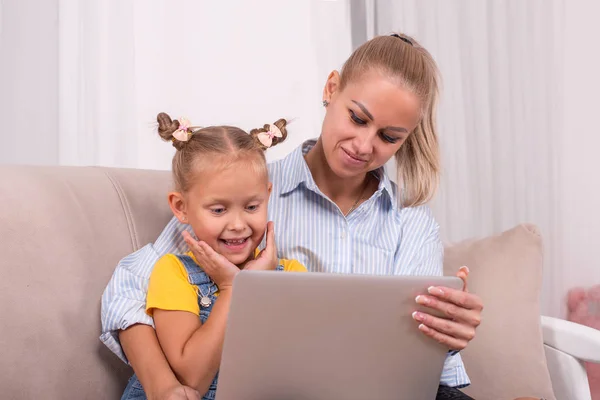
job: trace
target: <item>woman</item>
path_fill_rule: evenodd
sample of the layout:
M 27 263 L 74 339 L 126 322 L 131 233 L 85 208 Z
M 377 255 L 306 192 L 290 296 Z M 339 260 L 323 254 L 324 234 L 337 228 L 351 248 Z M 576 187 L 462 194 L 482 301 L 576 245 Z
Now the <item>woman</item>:
M 411 38 L 399 35 L 377 37 L 359 47 L 346 62 L 341 72 L 333 71 L 325 84 L 322 101 L 326 111 L 321 134 L 317 141 L 309 141 L 285 158 L 268 166 L 273 189 L 269 206 L 269 219 L 274 222 L 279 257 L 298 260 L 311 271 L 400 275 L 442 275 L 443 250 L 438 226 L 425 203 L 434 195 L 438 182 L 439 158 L 435 111 L 438 94 L 438 74 L 436 65 L 429 53 Z M 150 398 L 184 398 L 198 394 L 180 384 L 172 372 L 158 344 L 151 320 L 144 312 L 146 284 L 154 263 L 162 254 L 197 250 L 197 243 L 187 235 L 187 246 L 182 234 L 188 228 L 173 219 L 154 243 L 122 259 L 102 298 L 103 342 L 125 361 L 125 354 Z M 476 295 L 447 288 L 430 288 L 430 296 L 419 296 L 416 301 L 448 316 L 450 320 L 415 312 L 419 329 L 426 335 L 447 346 L 450 350 L 440 382 L 440 397 L 450 392 L 447 398 L 470 398 L 456 389 L 470 384 L 459 354 L 473 338 L 481 317 L 482 302 Z M 397 158 L 399 189 L 386 176 L 382 166 L 393 157 Z M 466 281 L 468 271 L 465 267 L 458 274 Z

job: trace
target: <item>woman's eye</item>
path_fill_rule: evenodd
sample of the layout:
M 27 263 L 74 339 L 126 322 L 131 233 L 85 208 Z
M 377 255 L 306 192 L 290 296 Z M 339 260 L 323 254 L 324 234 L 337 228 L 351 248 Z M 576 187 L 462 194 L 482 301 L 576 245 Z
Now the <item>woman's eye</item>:
M 353 122 L 357 124 L 358 125 L 365 125 L 366 123 L 367 122 L 361 119 L 351 110 L 350 111 L 350 116 Z
M 383 140 L 389 143 L 395 144 L 398 140 L 398 138 L 392 137 L 384 133 L 382 133 L 380 134 Z

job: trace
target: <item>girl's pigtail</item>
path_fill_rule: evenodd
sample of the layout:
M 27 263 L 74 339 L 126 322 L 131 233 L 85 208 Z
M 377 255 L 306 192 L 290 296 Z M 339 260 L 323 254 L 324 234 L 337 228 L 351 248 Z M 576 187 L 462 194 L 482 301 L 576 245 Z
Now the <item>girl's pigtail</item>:
M 188 143 L 192 135 L 192 131 L 188 120 L 184 118 L 180 118 L 180 120 L 172 120 L 168 114 L 162 112 L 157 115 L 158 131 L 159 136 L 165 141 L 170 141 L 177 150 L 182 150 Z
M 275 123 L 271 124 L 266 124 L 261 128 L 251 129 L 250 134 L 255 140 L 259 147 L 265 150 L 285 141 L 288 135 L 286 126 L 287 126 L 288 121 L 284 119 L 278 119 Z

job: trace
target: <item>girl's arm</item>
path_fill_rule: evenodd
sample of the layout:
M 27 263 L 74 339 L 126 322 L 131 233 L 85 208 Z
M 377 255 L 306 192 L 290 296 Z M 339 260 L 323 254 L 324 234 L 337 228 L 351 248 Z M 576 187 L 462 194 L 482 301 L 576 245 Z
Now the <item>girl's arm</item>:
M 217 253 L 205 243 L 196 241 L 185 231 L 183 236 L 198 262 L 219 288 L 219 295 L 204 325 L 195 313 L 173 307 L 169 310 L 159 307 L 152 307 L 152 301 L 147 300 L 147 307 L 152 308 L 156 330 L 159 342 L 171 367 L 182 383 L 195 388 L 202 393 L 206 393 L 219 368 L 232 292 L 232 281 L 240 270 L 223 256 Z M 277 262 L 276 250 L 274 241 L 273 222 L 268 222 L 266 247 L 257 258 L 246 265 L 246 269 L 257 270 L 275 269 Z M 161 277 L 160 268 L 156 267 L 150 280 L 149 297 L 154 282 L 165 282 L 166 276 Z M 193 291 L 182 287 L 174 292 L 180 294 L 187 290 L 187 296 L 194 296 Z M 177 282 L 188 282 L 185 278 Z
M 162 399 L 171 390 L 177 387 L 181 386 L 170 367 L 160 347 L 155 331 L 151 326 L 140 324 L 136 324 L 125 330 L 119 332 L 119 337 L 121 345 L 135 373 L 142 384 L 149 399 Z
M 221 289 L 210 314 L 205 323 L 202 325 L 198 316 L 186 311 L 170 311 L 158 309 L 154 309 L 154 320 L 159 343 L 163 350 L 170 365 L 183 384 L 195 388 L 201 393 L 206 393 L 216 374 L 219 369 L 225 332 L 231 297 L 231 287 Z

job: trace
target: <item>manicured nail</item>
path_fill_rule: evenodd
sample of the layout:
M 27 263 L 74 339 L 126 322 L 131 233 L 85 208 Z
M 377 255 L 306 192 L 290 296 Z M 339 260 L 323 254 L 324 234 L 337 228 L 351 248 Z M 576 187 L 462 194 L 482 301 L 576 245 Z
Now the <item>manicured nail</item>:
M 430 303 L 430 300 L 426 296 L 418 295 L 415 300 L 416 300 L 417 303 L 420 304 L 426 305 Z
M 428 292 L 433 295 L 437 295 L 440 296 L 444 294 L 444 292 L 439 288 L 431 286 L 431 287 L 428 288 Z
M 413 319 L 415 319 L 417 321 L 423 321 L 423 316 L 420 312 L 414 311 L 412 315 Z
M 463 269 L 468 273 L 470 272 L 469 268 L 466 266 L 464 266 L 460 267 Z
M 423 324 L 420 324 L 418 327 L 418 329 L 422 331 L 422 332 L 426 332 L 428 331 L 428 327 Z

